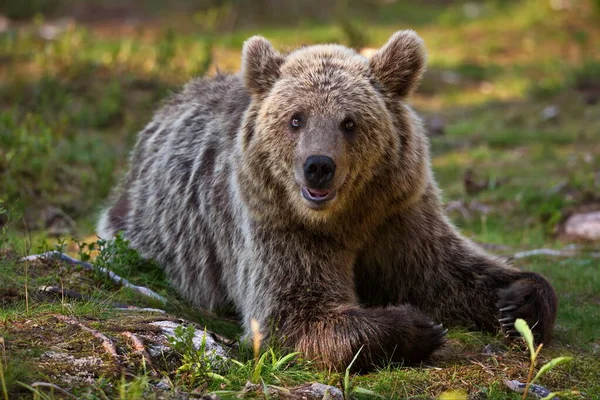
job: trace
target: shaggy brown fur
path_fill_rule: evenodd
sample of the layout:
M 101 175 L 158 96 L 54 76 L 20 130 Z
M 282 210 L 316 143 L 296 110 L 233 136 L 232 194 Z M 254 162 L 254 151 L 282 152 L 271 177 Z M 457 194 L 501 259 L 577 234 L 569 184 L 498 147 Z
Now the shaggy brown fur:
M 214 311 L 232 304 L 239 312 L 248 335 L 252 318 L 259 322 L 263 333 L 332 367 L 345 367 L 360 348 L 359 367 L 367 368 L 382 361 L 421 361 L 445 342 L 440 322 L 514 334 L 513 322 L 518 316 L 527 320 L 541 342 L 549 340 L 558 304 L 552 287 L 540 275 L 518 271 L 461 236 L 443 213 L 438 187 L 431 173 L 428 142 L 420 120 L 404 100 L 415 88 L 427 62 L 421 39 L 412 31 L 398 32 L 369 60 L 340 45 L 307 46 L 285 56 L 275 51 L 267 40 L 254 36 L 244 45 L 242 73 L 192 81 L 163 107 L 140 134 L 131 159 L 131 167 L 115 197 L 114 205 L 103 214 L 99 226 L 100 236 L 109 237 L 122 229 L 134 248 L 161 263 L 175 286 L 196 306 Z

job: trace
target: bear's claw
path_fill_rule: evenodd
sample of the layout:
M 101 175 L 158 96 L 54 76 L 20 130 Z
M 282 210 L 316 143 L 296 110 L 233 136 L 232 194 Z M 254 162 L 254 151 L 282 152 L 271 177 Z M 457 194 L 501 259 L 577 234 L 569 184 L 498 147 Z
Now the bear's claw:
M 522 273 L 522 278 L 517 280 L 499 292 L 499 300 L 496 305 L 499 311 L 497 319 L 502 331 L 507 337 L 513 338 L 521 336 L 514 326 L 515 321 L 519 318 L 526 321 L 533 333 L 537 343 L 549 341 L 552 328 L 556 316 L 557 302 L 556 294 L 550 285 L 540 275 L 529 273 Z

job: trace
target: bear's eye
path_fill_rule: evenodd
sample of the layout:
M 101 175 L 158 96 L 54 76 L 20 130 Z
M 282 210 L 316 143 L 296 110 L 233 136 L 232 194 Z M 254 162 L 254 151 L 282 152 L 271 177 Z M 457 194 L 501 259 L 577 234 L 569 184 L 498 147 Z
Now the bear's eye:
M 302 121 L 300 117 L 301 116 L 293 116 L 290 122 L 291 127 L 296 129 L 301 127 L 302 125 Z
M 354 130 L 356 126 L 355 122 L 351 119 L 347 119 L 342 122 L 341 126 L 344 131 L 349 133 L 354 131 Z

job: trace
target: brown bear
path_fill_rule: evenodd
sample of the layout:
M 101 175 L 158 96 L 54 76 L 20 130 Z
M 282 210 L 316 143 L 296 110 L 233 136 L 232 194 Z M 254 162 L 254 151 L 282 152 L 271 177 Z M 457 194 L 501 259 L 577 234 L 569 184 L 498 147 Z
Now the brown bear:
M 424 359 L 444 343 L 446 331 L 439 322 L 514 335 L 514 319 L 523 318 L 532 326 L 538 341 L 548 341 L 556 315 L 557 299 L 552 286 L 538 274 L 519 271 L 462 236 L 444 214 L 439 190 L 431 171 L 428 141 L 419 118 L 406 102 L 424 72 L 426 56 L 422 40 L 412 31 L 399 31 L 370 60 L 340 45 L 306 46 L 283 56 L 263 37 L 252 37 L 244 44 L 240 74 L 193 80 L 163 106 L 140 134 L 131 157 L 130 168 L 99 222 L 99 235 L 108 238 L 120 230 L 141 255 L 160 262 L 175 287 L 195 306 L 214 311 L 232 306 L 239 312 L 247 336 L 253 319 L 259 322 L 263 335 L 333 368 L 344 368 L 361 348 L 356 366 L 366 369 L 382 361 L 416 362 Z

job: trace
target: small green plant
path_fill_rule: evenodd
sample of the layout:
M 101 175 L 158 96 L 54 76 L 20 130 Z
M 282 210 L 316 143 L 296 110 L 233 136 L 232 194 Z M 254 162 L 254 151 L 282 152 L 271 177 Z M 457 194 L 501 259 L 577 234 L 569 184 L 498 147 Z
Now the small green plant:
M 100 267 L 110 268 L 121 271 L 141 267 L 147 262 L 137 253 L 137 251 L 129 247 L 129 243 L 124 237 L 122 232 L 119 232 L 114 238 L 113 240 L 107 241 L 103 239 L 98 239 L 96 243 L 99 253 L 95 261 L 95 264 Z
M 359 355 L 363 348 L 361 347 L 345 370 L 345 374 L 342 382 L 344 399 L 347 400 L 354 398 L 355 395 L 364 395 L 376 397 L 380 398 L 384 398 L 384 397 L 372 391 L 355 385 L 354 382 L 354 378 L 351 378 L 350 373 L 352 367 Z
M 137 275 L 141 271 L 154 273 L 160 270 L 153 261 L 145 259 L 139 255 L 137 251 L 129 246 L 129 242 L 124 237 L 121 231 L 113 239 L 108 241 L 100 238 L 93 243 L 80 242 L 76 239 L 72 239 L 78 246 L 78 253 L 79 259 L 85 262 L 92 262 L 93 253 L 98 252 L 93 262 L 96 267 L 97 275 L 97 279 L 103 282 L 113 282 L 109 279 L 106 279 L 105 273 L 102 268 L 116 273 L 124 277 L 129 277 L 134 271 Z
M 522 319 L 517 319 L 515 322 L 515 329 L 520 333 L 524 340 L 530 353 L 530 366 L 526 384 L 523 394 L 522 399 L 525 400 L 528 395 L 530 386 L 539 379 L 539 377 L 546 373 L 551 369 L 558 365 L 571 361 L 572 357 L 558 357 L 551 360 L 540 368 L 536 375 L 533 376 L 537 362 L 537 358 L 543 346 L 543 343 L 536 348 L 534 344 L 533 334 L 526 321 Z M 552 392 L 541 400 L 551 400 L 556 396 L 578 394 L 577 392 L 567 391 L 563 392 Z
M 278 357 L 272 347 L 269 350 L 264 352 L 258 359 L 253 369 L 251 377 L 251 382 L 255 383 L 262 382 L 264 386 L 263 376 L 267 373 L 273 375 L 277 372 L 283 370 L 294 358 L 300 354 L 299 352 L 290 353 L 282 357 Z
M 229 357 L 223 357 L 208 349 L 206 343 L 206 331 L 201 343 L 194 345 L 194 338 L 198 336 L 194 326 L 190 325 L 186 327 L 179 326 L 175 329 L 174 334 L 169 340 L 170 346 L 181 356 L 181 364 L 177 371 L 179 382 L 193 388 L 202 387 L 209 391 L 220 396 L 236 396 L 244 393 L 243 388 L 249 385 L 257 390 L 261 390 L 267 399 L 270 391 L 285 392 L 287 386 L 299 383 L 304 383 L 314 378 L 314 373 L 310 368 L 312 364 L 298 357 L 300 353 L 296 352 L 280 355 L 278 351 L 271 347 L 262 352 L 258 353 L 256 357 L 252 356 L 253 352 L 251 347 L 242 344 L 239 356 L 242 361 Z
M 180 376 L 184 375 L 189 378 L 190 384 L 195 386 L 215 380 L 227 383 L 231 383 L 228 379 L 221 375 L 214 372 L 216 370 L 222 369 L 224 365 L 224 359 L 213 351 L 207 351 L 206 344 L 207 335 L 206 330 L 200 345 L 197 349 L 193 341 L 196 331 L 193 325 L 189 325 L 186 327 L 179 325 L 174 332 L 174 336 L 169 338 L 169 342 L 172 348 L 181 355 L 182 363 L 177 372 Z
M 257 357 L 252 358 L 243 362 L 233 359 L 227 359 L 231 363 L 227 373 L 233 383 L 237 384 L 241 383 L 246 386 L 250 385 L 258 390 L 262 390 L 263 395 L 268 399 L 272 390 L 276 393 L 288 393 L 285 387 L 294 383 L 304 383 L 314 378 L 314 372 L 310 371 L 311 363 L 299 357 L 300 353 L 296 352 L 280 355 L 278 351 L 272 347 L 270 347 Z M 231 396 L 243 394 L 243 391 L 227 390 L 218 390 L 213 393 L 223 396 Z M 241 347 L 242 352 L 251 350 Z
M 145 398 L 145 395 L 150 386 L 150 380 L 148 376 L 144 374 L 140 376 L 136 376 L 131 380 L 129 381 L 125 379 L 125 376 L 122 376 L 120 384 L 118 388 L 119 396 L 119 400 L 135 400 Z

